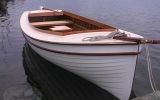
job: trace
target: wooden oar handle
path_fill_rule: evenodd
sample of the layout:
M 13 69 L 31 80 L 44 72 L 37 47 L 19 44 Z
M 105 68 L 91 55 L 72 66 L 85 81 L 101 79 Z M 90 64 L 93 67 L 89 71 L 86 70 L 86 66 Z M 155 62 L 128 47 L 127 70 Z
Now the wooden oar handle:
M 53 9 L 45 8 L 43 6 L 42 10 L 48 10 L 53 11 Z
M 115 37 L 112 38 L 114 39 L 126 41 L 135 42 L 139 44 L 146 44 L 144 43 L 153 44 L 160 44 L 160 40 L 152 40 L 140 38 L 126 37 L 121 36 L 123 37 L 119 37 L 115 36 Z
M 160 44 L 160 40 L 152 40 L 152 44 Z
M 122 36 L 122 37 L 117 36 L 119 37 L 116 36 L 112 38 L 114 39 L 126 41 L 134 42 L 141 43 L 141 39 L 137 38 L 125 37 Z

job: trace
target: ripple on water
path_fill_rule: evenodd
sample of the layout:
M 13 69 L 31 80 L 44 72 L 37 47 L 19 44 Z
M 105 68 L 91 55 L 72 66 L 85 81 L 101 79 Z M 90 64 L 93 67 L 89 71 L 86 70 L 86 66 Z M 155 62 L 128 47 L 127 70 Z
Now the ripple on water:
M 33 92 L 33 90 L 31 86 L 27 83 L 23 83 L 25 84 L 18 84 L 15 86 L 9 87 L 11 88 L 6 89 L 3 95 L 4 100 L 41 100 L 41 98 L 34 93 L 36 92 Z

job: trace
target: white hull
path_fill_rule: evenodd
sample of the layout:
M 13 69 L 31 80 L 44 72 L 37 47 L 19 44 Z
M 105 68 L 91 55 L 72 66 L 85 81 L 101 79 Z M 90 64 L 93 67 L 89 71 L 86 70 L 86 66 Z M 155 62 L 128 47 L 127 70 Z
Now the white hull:
M 70 35 L 66 36 L 59 36 L 48 34 L 46 34 L 35 29 L 30 25 L 28 21 L 28 16 L 26 12 L 24 15 L 23 13 L 20 23 L 21 23 L 21 27 L 24 33 L 24 36 L 31 47 L 40 55 L 49 61 L 55 64 L 84 78 L 94 83 L 98 86 L 108 91 L 115 96 L 122 100 L 128 100 L 131 92 L 134 75 L 137 58 L 137 56 L 140 51 L 139 44 L 123 41 L 111 39 L 107 39 L 102 41 L 96 42 L 83 42 L 82 40 L 86 35 L 86 37 L 95 36 L 99 34 L 110 34 L 106 32 L 93 32 L 93 34 L 90 33 Z M 135 34 L 131 33 L 124 31 L 131 36 L 136 37 L 142 37 Z
M 94 83 L 100 87 L 108 91 L 114 95 L 122 100 L 128 100 L 132 88 L 132 84 L 135 70 L 136 61 L 137 57 L 136 55 L 124 56 L 89 56 L 71 55 L 59 54 L 51 52 L 48 52 L 44 50 L 38 48 L 30 44 L 33 49 L 39 54 L 43 57 L 51 62 L 56 64 L 64 68 L 65 69 L 70 71 L 90 81 Z
M 84 78 L 94 83 L 100 87 L 108 91 L 114 95 L 122 100 L 126 100 L 129 98 L 132 87 L 133 80 L 135 69 L 137 57 L 137 55 L 113 55 L 108 56 L 100 55 L 79 55 L 55 53 L 50 51 L 44 50 L 35 46 L 31 44 L 29 45 L 39 54 L 46 59 L 55 64 Z M 54 50 L 54 44 L 52 44 L 42 43 L 29 38 L 27 38 L 27 40 L 38 45 L 38 46 L 43 47 Z M 138 45 L 129 46 L 128 44 L 128 49 L 126 45 L 124 50 L 132 52 L 137 51 L 138 51 Z M 60 45 L 58 47 L 56 44 L 56 51 L 59 50 L 64 50 L 65 52 L 69 51 L 64 47 Z M 110 46 L 111 50 L 115 53 L 121 51 L 119 48 L 119 50 L 114 48 L 114 47 Z M 86 46 L 77 46 L 77 49 L 81 50 L 81 53 L 85 47 Z M 107 46 L 103 46 L 102 52 L 103 51 L 108 48 Z M 91 52 L 93 51 L 92 47 L 94 48 L 93 46 L 89 48 Z M 123 45 L 121 45 L 122 47 L 123 49 Z M 98 52 L 99 51 L 95 52 L 98 53 Z M 109 51 L 107 52 L 112 52 L 110 51 Z

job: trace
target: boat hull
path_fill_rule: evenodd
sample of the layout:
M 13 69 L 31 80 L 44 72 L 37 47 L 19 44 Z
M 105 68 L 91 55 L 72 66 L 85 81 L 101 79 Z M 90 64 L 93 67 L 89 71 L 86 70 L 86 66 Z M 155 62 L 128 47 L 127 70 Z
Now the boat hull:
M 40 55 L 49 61 L 61 67 L 78 75 L 92 82 L 102 88 L 108 91 L 117 97 L 122 100 L 128 100 L 131 92 L 134 75 L 139 46 L 137 45 L 118 45 L 122 47 L 121 49 L 117 49 L 117 44 L 116 46 L 110 45 L 105 45 L 99 46 L 99 50 L 97 46 L 96 45 L 97 51 L 95 50 L 93 45 L 90 46 L 86 45 L 82 45 L 77 46 L 75 47 L 79 50 L 75 50 L 73 45 L 72 48 L 68 49 L 63 45 L 45 43 L 40 41 L 37 41 L 33 39 L 26 36 L 25 36 L 30 46 Z M 125 50 L 121 50 L 124 46 Z M 90 49 L 86 51 L 85 48 L 86 48 Z M 56 50 L 55 48 L 56 45 Z

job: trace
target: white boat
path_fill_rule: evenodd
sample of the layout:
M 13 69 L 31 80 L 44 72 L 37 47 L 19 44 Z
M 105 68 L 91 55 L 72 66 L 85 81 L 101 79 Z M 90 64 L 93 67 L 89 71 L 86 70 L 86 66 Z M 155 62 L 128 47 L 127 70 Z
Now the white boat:
M 60 10 L 50 10 L 44 9 L 46 10 L 26 11 L 22 14 L 20 21 L 20 25 L 24 36 L 26 40 L 32 48 L 34 50 L 40 55 L 49 61 L 59 66 L 80 76 L 92 82 L 103 89 L 108 91 L 112 94 L 118 98 L 122 100 L 128 100 L 131 92 L 134 75 L 137 57 L 140 52 L 140 44 L 136 42 L 126 41 L 114 39 L 113 37 L 118 36 L 124 35 L 128 37 L 137 38 L 143 38 L 142 36 L 129 32 L 112 27 L 113 26 L 103 24 L 81 16 L 68 12 Z

